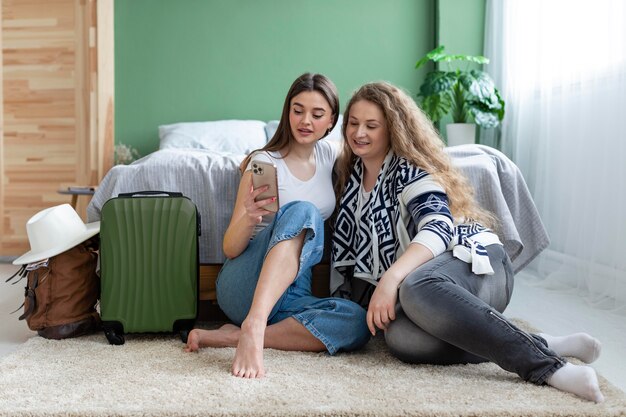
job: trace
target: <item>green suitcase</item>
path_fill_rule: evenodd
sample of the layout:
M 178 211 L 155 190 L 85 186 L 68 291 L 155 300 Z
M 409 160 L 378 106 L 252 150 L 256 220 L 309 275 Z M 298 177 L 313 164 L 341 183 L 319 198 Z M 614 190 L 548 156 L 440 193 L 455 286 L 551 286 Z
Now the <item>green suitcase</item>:
M 101 262 L 101 297 L 100 306 L 103 329 L 110 344 L 124 344 L 124 333 L 179 332 L 184 343 L 197 318 L 199 270 L 198 253 L 198 236 L 200 232 L 200 218 L 194 203 L 180 193 L 153 191 L 143 191 L 135 193 L 122 194 L 107 201 L 102 207 L 100 236 L 101 242 L 100 256 Z

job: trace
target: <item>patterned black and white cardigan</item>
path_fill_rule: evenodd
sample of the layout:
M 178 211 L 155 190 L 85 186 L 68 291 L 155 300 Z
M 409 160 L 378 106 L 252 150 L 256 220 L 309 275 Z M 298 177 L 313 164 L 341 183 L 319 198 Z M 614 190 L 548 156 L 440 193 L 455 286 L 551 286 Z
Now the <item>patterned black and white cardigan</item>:
M 375 285 L 382 275 L 405 250 L 412 243 L 420 243 L 429 249 L 435 257 L 447 250 L 452 250 L 455 257 L 472 264 L 472 271 L 477 274 L 494 274 L 484 246 L 500 242 L 496 235 L 478 223 L 455 224 L 449 209 L 447 197 L 444 190 L 430 174 L 391 152 L 386 157 L 373 190 L 369 195 L 364 195 L 362 185 L 363 166 L 360 160 L 356 162 L 341 199 L 332 240 L 331 266 L 331 294 L 337 295 L 338 289 L 353 276 L 362 279 Z

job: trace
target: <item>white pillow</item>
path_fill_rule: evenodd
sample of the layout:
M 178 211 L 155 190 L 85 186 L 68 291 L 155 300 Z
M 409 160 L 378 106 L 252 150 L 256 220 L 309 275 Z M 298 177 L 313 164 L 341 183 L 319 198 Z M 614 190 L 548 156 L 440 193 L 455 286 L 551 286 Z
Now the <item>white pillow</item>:
M 271 140 L 275 133 L 279 124 L 279 120 L 272 120 L 267 123 L 265 127 L 266 137 L 267 135 L 267 141 Z
M 342 141 L 342 136 L 341 127 L 343 119 L 343 115 L 339 114 L 337 123 L 333 129 L 325 139 L 336 141 Z M 268 122 L 265 128 L 267 135 L 267 140 L 269 141 L 275 133 L 277 129 L 279 122 L 278 120 L 273 120 Z
M 267 143 L 265 128 L 266 122 L 254 120 L 221 120 L 219 121 L 179 123 L 159 126 L 160 149 L 173 148 L 189 148 L 204 149 L 235 154 L 247 154 L 256 149 L 262 148 Z

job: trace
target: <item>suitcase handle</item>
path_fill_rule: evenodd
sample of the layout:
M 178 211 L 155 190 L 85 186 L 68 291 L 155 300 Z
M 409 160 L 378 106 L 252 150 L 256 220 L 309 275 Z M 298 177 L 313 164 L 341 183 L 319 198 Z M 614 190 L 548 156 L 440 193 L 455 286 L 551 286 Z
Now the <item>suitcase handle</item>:
M 126 193 L 121 193 L 117 196 L 120 197 L 131 197 L 139 195 L 160 195 L 165 194 L 171 197 L 181 197 L 184 195 L 180 192 L 156 191 L 152 190 L 147 190 L 145 191 L 141 191 Z
M 140 191 L 127 193 L 122 193 L 118 194 L 118 197 L 131 197 L 145 195 L 161 195 L 165 194 L 171 197 L 184 197 L 182 193 L 180 192 L 157 191 L 153 190 L 148 190 L 144 191 Z M 197 222 L 197 233 L 199 237 L 201 234 L 201 218 L 200 213 L 196 208 Z

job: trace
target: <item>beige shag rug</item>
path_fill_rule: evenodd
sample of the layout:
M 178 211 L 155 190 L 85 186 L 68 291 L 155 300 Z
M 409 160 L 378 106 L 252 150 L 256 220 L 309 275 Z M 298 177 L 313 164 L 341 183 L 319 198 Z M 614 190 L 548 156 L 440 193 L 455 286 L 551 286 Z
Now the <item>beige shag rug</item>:
M 245 380 L 231 376 L 229 372 L 234 349 L 204 349 L 197 353 L 184 353 L 179 339 L 165 336 L 127 336 L 125 346 L 110 346 L 103 334 L 54 342 L 35 336 L 12 354 L 0 360 L 0 416 L 410 416 L 626 416 L 626 395 L 600 377 L 601 386 L 607 401 L 597 405 L 545 386 L 532 385 L 492 364 L 453 366 L 419 366 L 404 364 L 390 356 L 381 338 L 374 339 L 360 352 L 331 357 L 325 354 L 265 350 L 266 377 L 261 380 Z

